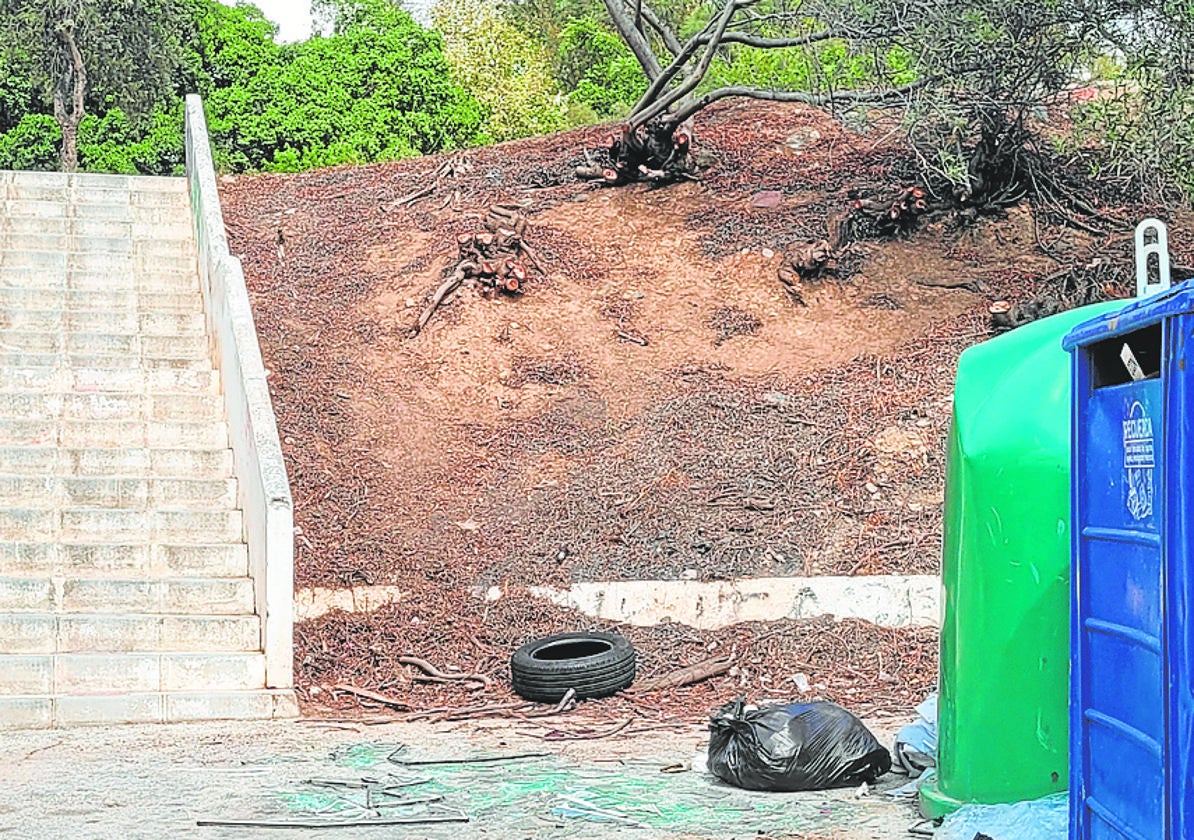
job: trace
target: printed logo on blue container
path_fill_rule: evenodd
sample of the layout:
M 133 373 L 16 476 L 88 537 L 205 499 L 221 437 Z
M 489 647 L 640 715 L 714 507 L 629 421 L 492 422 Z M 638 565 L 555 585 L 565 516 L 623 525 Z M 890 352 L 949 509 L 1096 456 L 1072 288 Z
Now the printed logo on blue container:
M 1147 416 L 1144 405 L 1139 401 L 1134 401 L 1131 406 L 1123 423 L 1124 473 L 1126 496 L 1125 504 L 1128 511 L 1137 521 L 1153 515 L 1155 451 L 1152 419 Z

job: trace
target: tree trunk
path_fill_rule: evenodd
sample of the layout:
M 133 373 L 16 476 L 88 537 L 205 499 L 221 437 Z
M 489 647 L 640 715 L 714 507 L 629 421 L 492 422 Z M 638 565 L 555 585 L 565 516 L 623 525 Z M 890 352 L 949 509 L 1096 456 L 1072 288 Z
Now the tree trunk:
M 55 86 L 54 97 L 54 114 L 62 132 L 62 143 L 60 155 L 60 167 L 63 172 L 73 173 L 77 170 L 78 162 L 77 140 L 78 128 L 84 112 L 84 98 L 86 87 L 86 72 L 82 56 L 75 41 L 73 21 L 66 20 L 57 28 L 57 35 L 68 55 L 69 63 L 65 64 L 62 73 Z M 70 106 L 68 110 L 66 101 L 68 90 L 70 95 Z

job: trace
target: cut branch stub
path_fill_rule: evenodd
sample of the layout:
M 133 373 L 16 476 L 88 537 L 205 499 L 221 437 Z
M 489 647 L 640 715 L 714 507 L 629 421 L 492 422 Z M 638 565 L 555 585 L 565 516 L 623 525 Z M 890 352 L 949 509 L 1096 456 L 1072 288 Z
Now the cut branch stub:
M 518 205 L 495 205 L 489 209 L 484 221 L 485 229 L 456 235 L 460 259 L 451 272 L 436 290 L 410 331 L 410 338 L 416 336 L 426 325 L 436 310 L 456 290 L 467 283 L 488 297 L 499 291 L 509 294 L 520 294 L 528 277 L 527 264 L 542 272 L 542 265 L 534 251 L 523 239 L 527 228 L 527 218 Z
M 577 167 L 576 174 L 580 179 L 599 180 L 611 185 L 619 185 L 639 181 L 662 183 L 696 179 L 690 158 L 691 133 L 687 123 L 677 124 L 667 119 L 659 118 L 637 126 L 629 124 L 624 127 L 621 135 L 612 138 L 605 152 L 609 160 L 608 165 L 587 165 Z

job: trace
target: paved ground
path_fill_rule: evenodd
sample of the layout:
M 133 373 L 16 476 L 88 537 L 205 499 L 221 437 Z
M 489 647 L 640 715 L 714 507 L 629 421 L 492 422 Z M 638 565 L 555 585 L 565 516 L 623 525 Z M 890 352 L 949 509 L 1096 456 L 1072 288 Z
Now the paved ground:
M 388 725 L 329 730 L 307 723 L 275 722 L 146 726 L 7 733 L 0 740 L 0 835 L 16 838 L 84 838 L 100 840 L 171 837 L 238 838 L 270 836 L 463 838 L 756 838 L 760 836 L 825 840 L 905 840 L 917 817 L 912 806 L 884 794 L 904 780 L 891 775 L 864 798 L 851 791 L 804 794 L 757 794 L 723 786 L 703 771 L 703 732 L 698 729 L 583 741 L 549 742 L 519 734 L 514 724 Z M 313 785 L 311 779 L 359 783 L 364 779 L 383 779 L 395 795 L 368 794 L 371 804 L 443 797 L 440 801 L 381 809 L 387 817 L 466 816 L 470 823 L 274 832 L 259 828 L 200 827 L 197 820 L 278 820 L 343 819 L 363 815 L 364 789 Z M 548 753 L 540 757 L 489 763 L 400 766 L 387 759 L 402 744 L 402 757 L 414 760 Z M 871 726 L 884 743 L 897 724 Z M 681 772 L 660 772 L 669 765 L 681 765 Z M 581 724 L 569 718 L 568 729 L 577 731 Z

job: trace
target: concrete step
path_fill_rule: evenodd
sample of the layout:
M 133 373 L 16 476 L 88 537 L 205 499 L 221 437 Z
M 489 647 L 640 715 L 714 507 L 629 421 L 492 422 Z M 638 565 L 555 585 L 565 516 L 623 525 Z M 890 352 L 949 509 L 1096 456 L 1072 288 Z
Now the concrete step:
M 24 269 L 48 272 L 66 272 L 68 265 L 68 253 L 64 250 L 41 250 L 37 251 L 4 249 L 0 254 L 0 272 L 5 272 L 9 269 Z
M 6 331 L 0 332 L 0 351 L 10 353 L 116 356 L 149 359 L 209 360 L 211 356 L 206 335 L 154 336 L 100 332 L 96 333 L 70 333 L 35 331 Z
M 252 615 L 254 611 L 253 582 L 248 578 L 141 578 L 125 579 L 111 578 L 5 577 L 0 566 L 0 613 L 44 613 L 66 614 L 89 613 L 97 614 L 126 613 L 164 615 Z
M 212 370 L 211 360 L 205 357 L 192 359 L 180 358 L 153 358 L 147 359 L 136 356 L 67 353 L 63 354 L 17 353 L 0 351 L 0 368 L 56 367 L 66 369 L 111 368 L 138 369 Z
M 228 447 L 228 433 L 226 424 L 221 421 L 197 422 L 158 420 L 145 422 L 134 420 L 61 420 L 56 423 L 57 443 L 67 448 L 144 447 L 154 449 L 199 447 L 204 450 Z M 0 421 L 0 441 L 4 441 L 7 422 L 20 423 L 25 421 Z M 38 445 L 37 441 L 30 441 L 34 445 Z
M 203 297 L 197 292 L 141 292 L 117 289 L 85 290 L 66 288 L 51 289 L 43 287 L 22 288 L 0 287 L 0 310 L 18 309 L 84 311 L 97 310 L 124 310 L 146 313 L 203 313 Z
M 126 447 L 171 448 L 199 447 L 205 449 L 228 447 L 227 425 L 222 421 L 199 422 L 162 420 L 145 421 L 133 420 L 103 420 L 57 419 L 0 419 L 0 447 L 30 446 L 43 447 L 54 445 L 70 448 L 122 448 Z M 0 463 L 0 472 L 5 468 Z
M 20 654 L 0 655 L 0 696 L 57 695 L 83 696 L 124 691 L 132 693 L 152 692 L 245 691 L 265 688 L 264 657 L 261 653 L 171 653 L 108 653 Z
M 223 396 L 213 394 L 160 394 L 156 395 L 96 392 L 80 394 L 68 393 L 20 393 L 0 394 L 0 420 L 51 420 L 60 418 L 70 420 L 162 420 L 207 423 L 223 422 L 224 414 Z
M 6 195 L 9 200 L 33 200 L 60 203 L 65 205 L 69 200 L 70 192 L 70 185 L 68 177 L 65 173 L 41 173 L 41 177 L 33 178 L 25 173 L 18 173 L 17 177 L 10 178 Z
M 69 218 L 69 206 L 61 201 L 32 198 L 14 194 L 10 194 L 5 206 L 5 213 L 10 218 L 30 218 L 63 219 Z
M 219 375 L 215 370 L 192 370 L 169 368 L 147 370 L 111 368 L 80 368 L 74 369 L 39 366 L 0 368 L 0 393 L 75 391 L 81 392 L 128 393 L 149 393 L 153 394 L 172 393 L 219 394 Z
M 50 542 L 1 542 L 0 547 L 0 574 L 18 577 L 145 579 L 178 578 L 242 578 L 248 575 L 247 547 L 242 543 L 181 545 L 140 543 L 132 544 L 109 544 Z
M 126 291 L 144 293 L 154 292 L 186 294 L 200 294 L 198 275 L 194 270 L 185 272 L 153 272 L 135 271 L 129 266 L 110 271 L 100 270 L 68 269 L 65 265 L 54 267 L 7 266 L 0 262 L 0 288 L 96 291 Z
M 139 541 L 178 544 L 238 543 L 243 540 L 243 518 L 240 510 L 207 511 L 177 510 L 144 510 L 109 508 L 87 508 L 49 509 L 33 507 L 0 508 L 0 541 L 39 542 L 61 540 L 73 542 L 109 543 L 122 544 Z
M 254 615 L 188 615 L 116 614 L 57 614 L 45 612 L 0 613 L 0 654 L 107 653 L 147 653 L 180 652 L 200 653 L 253 652 L 260 650 L 260 618 Z
M 164 275 L 168 276 L 178 274 L 192 275 L 199 270 L 195 253 L 153 254 L 138 252 L 132 255 L 132 268 L 135 274 L 151 276 Z
M 60 508 L 91 507 L 110 509 L 139 509 L 217 511 L 235 508 L 237 503 L 237 482 L 235 478 L 213 479 L 174 478 L 170 479 L 119 478 L 94 477 L 80 478 L 18 476 L 0 474 L 0 506 Z
M 0 329 L 24 332 L 60 332 L 159 335 L 206 335 L 206 327 L 203 314 L 200 310 L 168 312 L 145 312 L 132 309 L 32 309 L 0 306 Z
M 33 476 L 156 477 L 224 478 L 233 476 L 233 464 L 231 450 L 224 448 L 203 449 L 195 448 L 154 449 L 146 448 L 92 448 L 74 449 L 45 446 L 41 447 L 0 447 L 0 463 L 7 474 Z
M 14 215 L 6 213 L 2 228 L 1 238 L 7 235 L 45 234 L 69 236 L 73 229 L 73 220 L 66 215 L 45 217 L 34 215 Z M 84 227 L 83 233 L 90 232 Z
M 219 720 L 260 720 L 293 718 L 299 715 L 294 691 L 261 689 L 248 691 L 218 691 L 91 695 L 87 696 L 59 696 L 31 695 L 0 698 L 0 728 L 17 729 L 137 723 L 184 722 Z

